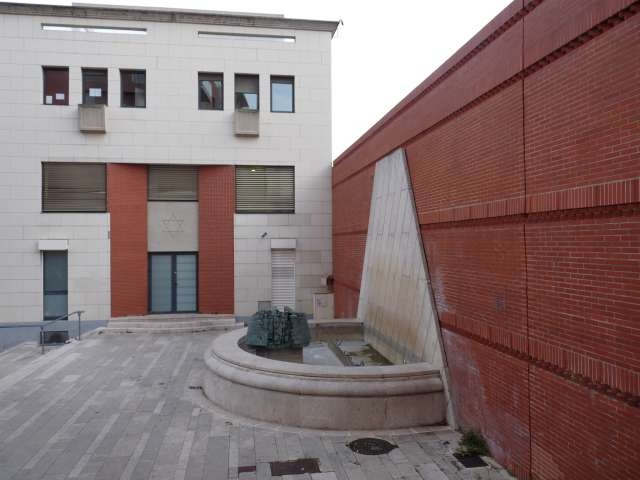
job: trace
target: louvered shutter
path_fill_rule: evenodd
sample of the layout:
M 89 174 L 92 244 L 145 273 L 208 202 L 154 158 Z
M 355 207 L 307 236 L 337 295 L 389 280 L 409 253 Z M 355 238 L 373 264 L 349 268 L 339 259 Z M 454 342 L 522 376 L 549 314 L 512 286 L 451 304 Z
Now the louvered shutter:
M 293 166 L 236 166 L 236 213 L 295 213 L 295 174 Z
M 149 177 L 148 200 L 153 201 L 197 201 L 198 193 L 198 168 L 190 166 L 165 166 L 155 165 L 149 167 Z
M 286 306 L 292 309 L 295 309 L 296 298 L 295 293 L 295 250 L 283 249 L 276 249 L 271 251 L 272 257 L 271 267 L 272 291 L 272 305 L 278 309 L 282 309 Z
M 106 212 L 106 168 L 104 164 L 62 163 L 43 163 L 42 190 L 42 211 L 47 212 Z

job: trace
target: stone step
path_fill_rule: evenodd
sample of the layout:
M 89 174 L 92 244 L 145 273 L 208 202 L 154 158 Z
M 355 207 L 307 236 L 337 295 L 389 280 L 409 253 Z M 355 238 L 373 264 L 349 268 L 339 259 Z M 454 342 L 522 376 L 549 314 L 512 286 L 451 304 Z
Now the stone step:
M 108 333 L 180 333 L 197 332 L 213 330 L 230 330 L 242 327 L 242 324 L 236 323 L 235 317 L 228 315 L 211 315 L 193 314 L 175 315 L 168 314 L 166 315 L 158 315 L 119 317 L 111 319 L 105 330 Z

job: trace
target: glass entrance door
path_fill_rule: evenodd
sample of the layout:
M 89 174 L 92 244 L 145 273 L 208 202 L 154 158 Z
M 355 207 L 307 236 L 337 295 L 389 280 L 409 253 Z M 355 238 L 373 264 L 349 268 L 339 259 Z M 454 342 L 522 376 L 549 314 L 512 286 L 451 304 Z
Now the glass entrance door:
M 197 312 L 197 254 L 191 253 L 155 253 L 150 255 L 149 279 L 150 289 L 150 313 L 158 313 Z

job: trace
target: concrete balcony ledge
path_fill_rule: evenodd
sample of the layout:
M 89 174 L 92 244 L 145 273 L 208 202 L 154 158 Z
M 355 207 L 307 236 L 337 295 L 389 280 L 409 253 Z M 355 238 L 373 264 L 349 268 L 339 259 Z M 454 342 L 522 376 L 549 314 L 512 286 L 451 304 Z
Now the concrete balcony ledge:
M 278 423 L 295 427 L 338 430 L 368 430 L 401 428 L 442 424 L 445 420 L 446 409 L 443 384 L 439 370 L 427 362 L 403 365 L 359 367 L 336 367 L 290 363 L 256 356 L 241 349 L 239 343 L 246 334 L 246 328 L 222 335 L 215 339 L 205 355 L 206 367 L 203 386 L 205 395 L 216 405 L 235 414 L 262 421 Z
M 234 115 L 235 129 L 234 131 L 236 136 L 259 136 L 259 111 L 255 110 L 236 110 Z
M 79 131 L 86 133 L 106 133 L 106 105 L 100 105 L 78 104 L 79 122 Z

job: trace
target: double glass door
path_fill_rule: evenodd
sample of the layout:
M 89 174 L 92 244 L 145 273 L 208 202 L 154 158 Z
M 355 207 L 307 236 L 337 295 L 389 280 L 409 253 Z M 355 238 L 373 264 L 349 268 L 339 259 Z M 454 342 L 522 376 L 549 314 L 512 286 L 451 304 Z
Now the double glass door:
M 197 312 L 197 253 L 155 253 L 150 255 L 149 277 L 150 297 L 150 309 L 152 313 Z

